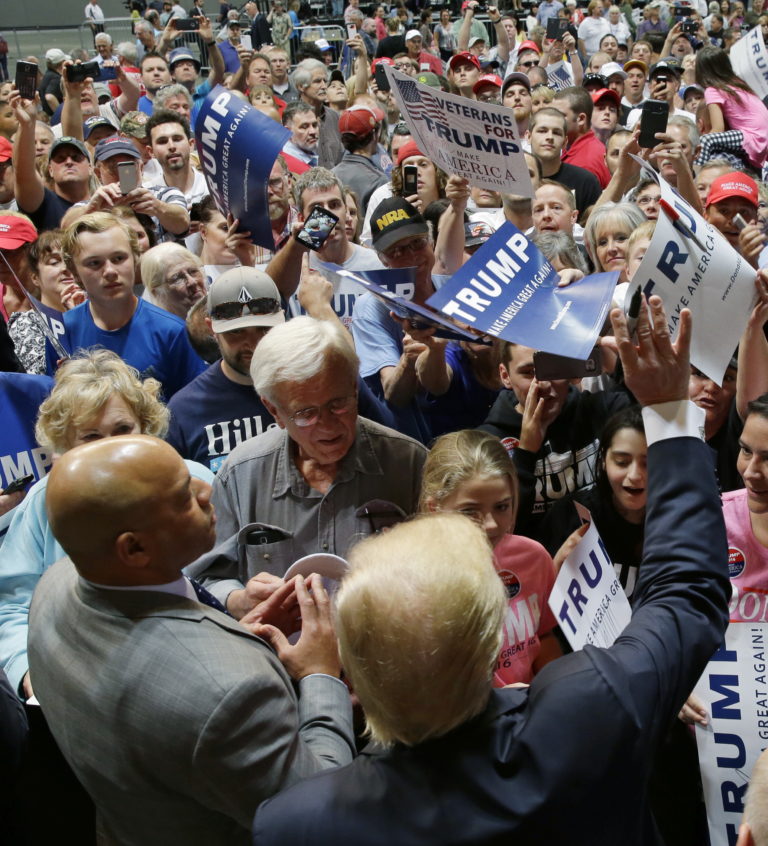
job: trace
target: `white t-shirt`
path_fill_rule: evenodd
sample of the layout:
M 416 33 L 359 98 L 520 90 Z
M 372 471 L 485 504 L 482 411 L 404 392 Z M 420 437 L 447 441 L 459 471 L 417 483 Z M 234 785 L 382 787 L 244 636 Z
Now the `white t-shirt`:
M 603 18 L 596 18 L 589 16 L 580 24 L 577 33 L 579 39 L 583 41 L 587 54 L 591 56 L 599 50 L 599 43 L 603 36 L 610 33 L 610 26 L 607 20 Z
M 97 22 L 103 22 L 105 19 L 104 13 L 100 6 L 95 3 L 88 3 L 84 9 L 84 16 L 86 20 Z

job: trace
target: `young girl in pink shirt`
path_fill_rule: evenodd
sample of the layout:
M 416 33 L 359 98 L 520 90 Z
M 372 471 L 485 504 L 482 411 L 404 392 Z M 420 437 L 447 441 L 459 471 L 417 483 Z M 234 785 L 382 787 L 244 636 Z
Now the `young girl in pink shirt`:
M 704 89 L 708 121 L 711 126 L 711 132 L 701 137 L 701 150 L 694 163 L 700 165 L 724 153 L 735 156 L 759 171 L 768 155 L 768 110 L 750 87 L 734 73 L 728 54 L 723 49 L 705 46 L 696 55 L 695 73 L 697 84 Z
M 517 508 L 517 484 L 515 468 L 505 448 L 497 438 L 478 430 L 464 430 L 443 435 L 434 442 L 424 467 L 420 504 L 421 511 L 454 511 L 464 514 L 483 527 L 493 548 L 496 569 L 507 590 L 508 602 L 501 650 L 494 675 L 494 686 L 500 687 L 515 682 L 529 683 L 539 668 L 562 653 L 553 632 L 555 621 L 547 602 L 555 577 L 554 563 L 543 546 L 528 538 L 512 534 Z

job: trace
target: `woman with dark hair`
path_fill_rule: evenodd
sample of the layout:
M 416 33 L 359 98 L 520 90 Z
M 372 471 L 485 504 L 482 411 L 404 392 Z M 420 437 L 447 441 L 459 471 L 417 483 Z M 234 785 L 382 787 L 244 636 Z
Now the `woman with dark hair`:
M 747 83 L 735 74 L 728 54 L 721 48 L 706 46 L 696 53 L 695 75 L 697 84 L 704 90 L 708 121 L 712 130 L 700 138 L 701 148 L 694 164 L 701 165 L 724 152 L 735 154 L 759 171 L 768 156 L 768 109 Z
M 630 406 L 612 416 L 606 423 L 600 439 L 595 486 L 590 489 L 562 499 L 553 506 L 545 519 L 540 535 L 549 552 L 554 556 L 566 540 L 582 524 L 573 502 L 583 504 L 590 512 L 623 587 L 628 595 L 632 593 L 642 555 L 647 488 L 647 445 L 640 406 Z

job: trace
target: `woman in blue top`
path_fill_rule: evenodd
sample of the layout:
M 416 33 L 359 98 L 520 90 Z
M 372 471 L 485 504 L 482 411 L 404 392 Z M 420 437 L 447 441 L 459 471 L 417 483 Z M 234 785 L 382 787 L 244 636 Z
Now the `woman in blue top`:
M 81 444 L 105 437 L 140 433 L 162 437 L 167 431 L 169 412 L 157 398 L 161 384 L 152 378 L 139 382 L 138 374 L 111 351 L 100 349 L 65 361 L 56 372 L 55 385 L 50 395 L 41 405 L 36 430 L 37 442 L 57 456 Z M 31 488 L 27 496 L 17 508 L 0 553 L 0 662 L 15 690 L 26 699 L 32 695 L 26 648 L 29 605 L 35 586 L 46 569 L 65 554 L 51 532 L 45 509 L 46 476 Z M 214 477 L 207 468 L 188 460 L 187 465 L 195 477 L 212 483 Z

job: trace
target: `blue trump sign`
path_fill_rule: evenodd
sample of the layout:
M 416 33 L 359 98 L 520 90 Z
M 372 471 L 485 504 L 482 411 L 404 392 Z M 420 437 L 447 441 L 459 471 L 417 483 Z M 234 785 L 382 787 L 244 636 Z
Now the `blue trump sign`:
M 559 276 L 546 258 L 513 224 L 506 222 L 472 257 L 460 270 L 427 301 L 427 305 L 479 332 L 543 351 L 583 360 L 588 358 L 605 320 L 618 277 L 618 272 L 594 274 L 574 284 L 559 289 Z
M 209 189 L 220 211 L 239 220 L 239 231 L 251 231 L 251 242 L 273 251 L 274 244 L 268 211 L 267 184 L 272 167 L 290 132 L 224 87 L 216 86 L 206 98 L 197 117 L 195 134 L 202 167 Z

